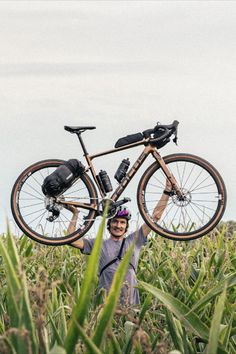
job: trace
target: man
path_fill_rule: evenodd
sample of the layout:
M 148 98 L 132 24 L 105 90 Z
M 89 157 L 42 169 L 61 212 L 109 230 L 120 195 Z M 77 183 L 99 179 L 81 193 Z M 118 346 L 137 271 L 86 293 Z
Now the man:
M 126 207 L 119 207 L 115 216 L 107 221 L 107 227 L 110 234 L 109 238 L 103 241 L 99 264 L 99 289 L 105 289 L 108 293 L 112 282 L 114 274 L 119 264 L 121 259 L 132 243 L 135 241 L 134 249 L 125 278 L 125 283 L 121 290 L 120 301 L 121 304 L 137 305 L 140 304 L 138 289 L 136 287 L 136 272 L 140 251 L 142 247 L 147 241 L 147 237 L 151 230 L 148 225 L 144 224 L 137 231 L 130 234 L 126 237 L 125 236 L 128 230 L 131 215 L 129 211 Z M 158 203 L 153 212 L 152 216 L 155 221 L 159 220 L 167 204 L 172 186 L 167 181 L 166 187 Z M 91 254 L 95 239 L 82 238 L 72 243 L 72 246 L 80 249 L 83 254 Z M 75 226 L 75 220 L 78 216 L 78 211 L 69 209 L 73 212 L 71 224 L 68 228 L 72 227 L 72 221 Z

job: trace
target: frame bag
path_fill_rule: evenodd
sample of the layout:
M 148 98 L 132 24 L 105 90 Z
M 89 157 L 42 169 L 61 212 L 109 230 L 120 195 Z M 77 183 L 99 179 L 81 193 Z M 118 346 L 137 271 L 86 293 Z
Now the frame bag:
M 115 148 L 117 148 L 127 145 L 143 140 L 144 138 L 142 134 L 143 133 L 135 133 L 137 134 L 128 135 L 122 138 L 118 139 L 118 140 L 115 145 Z
M 74 181 L 84 173 L 85 169 L 84 165 L 78 160 L 76 159 L 70 159 L 58 167 L 55 171 L 45 178 L 42 187 L 43 194 L 49 197 L 53 197 L 57 196 L 67 189 L 72 185 Z

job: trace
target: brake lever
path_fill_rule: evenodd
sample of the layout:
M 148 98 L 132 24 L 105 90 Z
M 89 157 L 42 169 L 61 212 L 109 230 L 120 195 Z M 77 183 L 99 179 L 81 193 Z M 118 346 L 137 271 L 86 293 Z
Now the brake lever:
M 179 122 L 178 121 L 174 121 L 175 125 L 175 129 L 173 142 L 177 145 L 178 145 L 177 142 L 178 138 L 177 133 L 178 135 L 178 126 Z
M 178 138 L 176 134 L 175 135 L 174 139 L 173 137 L 173 142 L 177 145 L 179 144 L 177 142 Z

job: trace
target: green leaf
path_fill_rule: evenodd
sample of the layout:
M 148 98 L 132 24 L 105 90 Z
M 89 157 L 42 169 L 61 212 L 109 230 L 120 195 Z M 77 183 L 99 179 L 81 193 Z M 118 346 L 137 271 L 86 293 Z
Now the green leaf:
M 208 346 L 207 347 L 207 354 L 217 354 L 219 340 L 220 332 L 221 319 L 222 319 L 224 308 L 226 298 L 226 294 L 227 284 L 225 284 L 225 287 L 215 307 L 215 309 L 213 317 L 211 323 Z
M 7 247 L 8 253 L 12 263 L 15 268 L 20 264 L 19 255 L 18 255 L 16 247 L 15 242 L 13 242 L 13 238 L 11 234 L 9 224 L 7 227 Z
M 90 302 L 96 282 L 100 254 L 102 242 L 103 233 L 105 224 L 105 220 L 106 210 L 101 223 L 99 229 L 93 248 L 92 252 L 89 258 L 83 281 L 80 291 L 78 301 L 74 306 L 72 312 L 72 317 L 71 321 L 65 341 L 65 347 L 68 354 L 70 354 L 74 351 L 79 335 L 78 325 L 82 327 L 85 319 L 88 313 Z
M 179 300 L 173 297 L 173 296 L 162 291 L 149 284 L 142 282 L 138 283 L 146 290 L 151 293 L 161 301 L 165 304 L 170 311 L 174 313 L 176 317 L 180 320 L 182 324 L 190 330 L 199 337 L 207 341 L 209 337 L 208 332 L 209 334 L 209 329 L 199 318 L 192 310 L 190 314 L 190 309 L 184 304 Z
M 12 327 L 21 328 L 25 327 L 29 332 L 31 340 L 32 346 L 32 350 L 35 351 L 36 349 L 35 329 L 33 323 L 31 310 L 29 302 L 28 292 L 28 288 L 24 272 L 20 268 L 20 262 L 16 247 L 14 242 L 9 232 L 8 235 L 7 250 L 5 247 L 1 239 L 0 242 L 0 252 L 4 260 L 5 266 L 5 271 L 7 280 L 8 288 L 8 305 L 11 323 Z M 21 273 L 17 274 L 15 267 Z M 17 345 L 17 341 L 15 341 L 15 345 Z
M 108 335 L 109 341 L 111 344 L 111 348 L 112 346 L 113 353 L 118 354 L 123 354 L 123 353 L 116 337 L 114 333 L 112 332 L 114 331 L 109 331 Z
M 53 339 L 60 345 L 63 346 L 63 341 L 61 336 L 53 319 L 52 316 L 51 316 L 49 311 L 48 310 L 48 315 L 50 323 L 51 323 L 52 329 L 52 330 L 54 337 Z
M 194 295 L 197 291 L 200 285 L 201 285 L 205 275 L 205 268 L 204 263 L 203 263 L 197 279 L 195 282 L 194 286 L 189 295 L 186 301 L 186 304 L 188 304 Z
M 150 307 L 152 303 L 152 299 L 153 297 L 150 293 L 146 298 L 140 312 L 139 319 L 139 325 L 141 324 L 144 318 L 145 314 L 148 310 Z
M 183 352 L 183 344 L 181 340 L 181 335 L 177 326 L 176 327 L 176 322 L 172 314 L 168 309 L 164 309 L 166 314 L 166 320 L 169 332 L 171 336 L 174 346 L 182 352 Z
M 77 327 L 78 333 L 79 331 L 80 336 L 88 349 L 91 354 L 103 354 L 100 350 L 95 344 L 87 335 L 83 328 L 78 324 L 80 323 L 75 323 L 75 324 Z
M 115 309 L 117 303 L 119 299 L 120 293 L 127 270 L 129 265 L 129 261 L 133 252 L 134 244 L 132 244 L 129 248 L 124 257 L 120 263 L 116 271 L 107 297 L 106 296 L 104 307 L 100 313 L 99 320 L 94 333 L 93 338 L 94 343 L 100 348 L 102 341 L 105 336 L 105 334 L 108 329 L 112 319 Z
M 63 338 L 65 338 L 67 334 L 67 327 L 65 311 L 64 306 L 62 301 L 61 299 L 61 304 L 59 310 L 60 310 L 59 317 L 59 329 L 58 327 L 60 335 Z
M 213 288 L 204 296 L 197 302 L 194 304 L 191 310 L 191 312 L 194 311 L 198 311 L 208 303 L 212 301 L 213 297 L 214 298 L 222 292 L 226 284 L 227 284 L 227 287 L 230 288 L 236 286 L 236 272 L 227 277 L 223 280 L 217 285 Z

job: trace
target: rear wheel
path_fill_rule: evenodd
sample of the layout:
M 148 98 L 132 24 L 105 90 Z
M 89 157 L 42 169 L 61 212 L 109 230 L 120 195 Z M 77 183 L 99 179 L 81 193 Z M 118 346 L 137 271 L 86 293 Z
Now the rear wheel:
M 65 161 L 59 160 L 45 160 L 33 164 L 21 173 L 14 185 L 11 196 L 11 207 L 14 218 L 17 224 L 24 233 L 32 239 L 44 244 L 53 245 L 61 245 L 73 242 L 83 236 L 91 227 L 96 217 L 97 195 L 96 190 L 90 178 L 86 173 L 76 180 L 71 187 L 66 190 L 63 194 L 56 198 L 48 198 L 43 193 L 41 187 L 45 178 Z M 77 212 L 73 212 L 72 208 L 67 209 L 64 203 L 69 201 L 87 204 L 87 208 L 81 207 L 74 208 Z M 52 218 L 52 212 L 49 210 L 53 210 L 54 216 Z
M 189 240 L 201 237 L 211 231 L 222 218 L 226 204 L 226 190 L 223 180 L 218 172 L 213 166 L 203 159 L 193 155 L 185 154 L 175 154 L 164 157 L 165 163 L 174 176 L 179 186 L 182 193 L 182 198 L 179 198 L 175 192 L 169 198 L 161 217 L 158 221 L 153 221 L 152 214 L 154 209 L 163 195 L 166 183 L 166 177 L 159 164 L 155 162 L 146 170 L 141 179 L 138 188 L 137 199 L 140 212 L 144 220 L 155 232 L 164 237 L 175 240 Z

